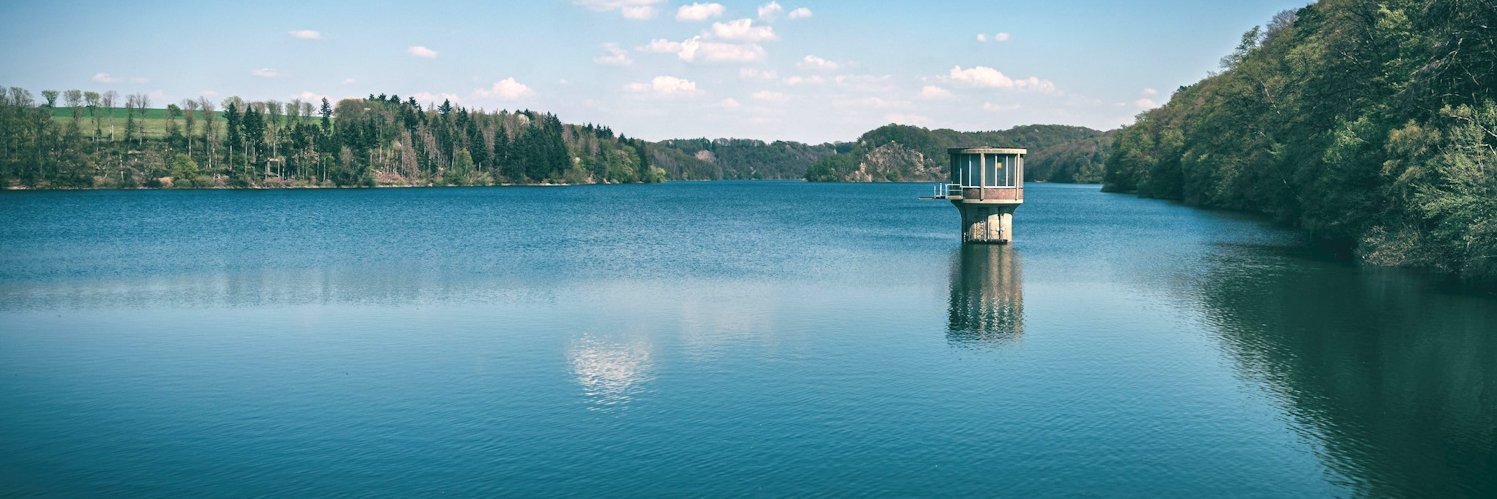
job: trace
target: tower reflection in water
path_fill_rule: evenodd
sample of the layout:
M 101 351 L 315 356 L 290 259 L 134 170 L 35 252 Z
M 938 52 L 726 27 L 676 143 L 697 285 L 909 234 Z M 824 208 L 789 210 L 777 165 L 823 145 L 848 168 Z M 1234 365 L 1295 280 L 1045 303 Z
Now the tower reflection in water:
M 1023 307 L 1021 267 L 1018 252 L 1010 245 L 964 244 L 954 259 L 950 282 L 948 341 L 955 345 L 973 347 L 992 346 L 1017 342 L 1023 333 Z

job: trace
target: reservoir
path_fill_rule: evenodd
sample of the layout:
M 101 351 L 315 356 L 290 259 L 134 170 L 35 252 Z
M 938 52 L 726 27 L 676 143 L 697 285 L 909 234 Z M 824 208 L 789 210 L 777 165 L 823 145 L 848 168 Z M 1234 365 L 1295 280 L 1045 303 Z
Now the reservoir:
M 684 182 L 650 185 L 332 190 L 2 192 L 0 203 L 0 495 L 564 495 L 1445 496 L 1497 496 L 1497 299 L 1418 272 L 1363 267 L 1319 256 L 1299 234 L 1255 218 L 1099 191 L 1096 185 L 1029 184 L 1010 245 L 961 245 L 958 215 L 948 202 L 921 200 L 930 184 L 815 184 L 795 182 Z

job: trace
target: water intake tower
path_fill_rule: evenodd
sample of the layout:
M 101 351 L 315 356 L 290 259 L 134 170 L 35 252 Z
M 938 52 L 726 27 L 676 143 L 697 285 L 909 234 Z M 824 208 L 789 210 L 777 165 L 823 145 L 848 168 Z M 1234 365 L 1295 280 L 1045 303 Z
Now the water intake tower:
M 937 186 L 935 198 L 949 200 L 959 210 L 962 220 L 962 242 L 967 243 L 988 243 L 1007 244 L 1013 240 L 1012 214 L 1023 203 L 1023 159 L 1028 150 L 1017 148 L 976 147 L 972 148 L 952 148 L 948 150 L 950 158 L 947 183 Z

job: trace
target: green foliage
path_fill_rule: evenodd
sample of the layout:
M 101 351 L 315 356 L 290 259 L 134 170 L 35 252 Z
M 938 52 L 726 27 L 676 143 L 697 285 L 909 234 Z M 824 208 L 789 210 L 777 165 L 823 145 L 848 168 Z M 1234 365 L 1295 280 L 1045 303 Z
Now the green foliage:
M 1057 181 L 1098 181 L 1101 176 L 1101 160 L 1111 135 L 1079 127 L 1031 126 L 996 132 L 969 133 L 892 125 L 871 131 L 855 143 L 808 143 L 743 139 L 677 139 L 654 143 L 618 135 L 606 126 L 564 124 L 554 115 L 532 111 L 475 112 L 447 102 L 435 104 L 385 95 L 312 103 L 247 102 L 238 97 L 224 98 L 218 107 L 204 98 L 160 109 L 144 109 L 145 95 L 134 95 L 121 102 L 114 93 L 63 91 L 68 108 L 40 106 L 26 89 L 9 89 L 0 108 L 0 152 L 0 182 L 13 186 L 39 187 L 140 186 L 150 179 L 172 174 L 177 154 L 185 154 L 199 166 L 199 183 L 237 187 L 274 186 L 328 186 L 527 183 L 596 183 L 655 182 L 673 179 L 787 179 L 846 180 L 871 150 L 927 152 L 935 156 L 899 155 L 899 165 L 870 172 L 868 180 L 914 180 L 940 177 L 945 167 L 944 148 L 953 145 L 1020 144 L 1032 150 L 1026 165 L 1027 178 Z M 813 174 L 813 164 L 834 156 L 834 175 Z
M 725 179 L 801 179 L 811 164 L 834 152 L 834 144 L 808 144 L 790 141 L 767 142 L 750 139 L 714 139 L 698 138 L 666 140 L 658 143 L 661 156 L 655 163 L 666 169 L 676 178 Z
M 1027 125 L 1000 131 L 968 132 L 890 124 L 864 133 L 848 150 L 824 158 L 808 168 L 804 178 L 811 181 L 846 181 L 869 180 L 892 181 L 937 181 L 946 178 L 947 149 L 953 147 L 1006 146 L 1027 148 L 1029 152 L 1025 159 L 1026 180 L 1068 182 L 1096 182 L 1102 179 L 1103 154 L 1112 138 L 1112 134 L 1081 127 L 1054 125 Z
M 423 108 L 417 101 L 382 96 L 322 103 L 320 114 L 313 104 L 291 106 L 276 102 L 247 102 L 235 96 L 224 99 L 221 113 L 204 99 L 183 107 L 172 104 L 163 109 L 145 109 L 146 95 L 131 96 L 120 109 L 98 93 L 66 92 L 71 109 L 62 110 L 37 103 L 28 90 L 13 87 L 0 93 L 0 186 L 34 188 L 163 186 L 160 177 L 172 176 L 177 186 L 219 185 L 237 187 L 312 185 L 349 186 L 450 184 L 636 182 L 664 181 L 671 173 L 648 161 L 653 144 L 616 136 L 607 127 L 564 125 L 555 115 L 531 111 L 476 112 L 450 104 Z M 123 133 L 113 134 L 116 118 L 122 118 Z M 81 124 L 85 113 L 90 121 L 87 133 Z M 87 101 L 86 111 L 76 107 Z
M 805 177 L 807 181 L 820 182 L 830 182 L 841 181 L 857 169 L 857 162 L 853 153 L 849 152 L 828 156 L 812 164 L 808 169 Z
M 174 179 L 174 185 L 182 187 L 188 187 L 197 186 L 199 182 L 198 178 L 200 173 L 199 165 L 186 154 L 178 153 L 173 160 L 172 171 L 172 175 Z
M 444 177 L 445 183 L 452 185 L 464 185 L 469 183 L 470 178 L 473 173 L 474 164 L 471 155 L 468 150 L 462 149 L 457 152 L 451 166 L 444 173 Z
M 1249 30 L 1235 51 L 1223 59 L 1223 71 L 1177 91 L 1165 106 L 1142 114 L 1135 123 L 1118 131 L 1105 160 L 1104 189 L 1179 200 L 1189 204 L 1258 212 L 1306 229 L 1320 239 L 1346 247 L 1371 263 L 1428 267 L 1459 273 L 1471 279 L 1497 283 L 1497 215 L 1493 148 L 1497 143 L 1497 111 L 1493 111 L 1497 70 L 1497 10 L 1479 0 L 1421 1 L 1325 0 L 1296 11 L 1281 13 L 1266 28 Z

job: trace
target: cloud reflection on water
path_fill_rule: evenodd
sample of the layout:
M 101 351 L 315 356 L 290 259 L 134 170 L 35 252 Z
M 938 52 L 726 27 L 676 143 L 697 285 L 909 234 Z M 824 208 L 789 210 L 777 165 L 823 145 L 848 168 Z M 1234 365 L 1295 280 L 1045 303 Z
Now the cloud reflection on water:
M 586 397 L 593 403 L 595 408 L 623 407 L 645 390 L 645 384 L 654 377 L 651 348 L 642 341 L 613 341 L 593 335 L 586 335 L 572 342 L 567 349 L 572 372 Z

